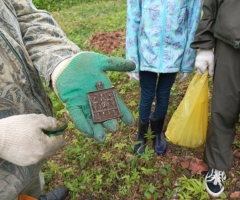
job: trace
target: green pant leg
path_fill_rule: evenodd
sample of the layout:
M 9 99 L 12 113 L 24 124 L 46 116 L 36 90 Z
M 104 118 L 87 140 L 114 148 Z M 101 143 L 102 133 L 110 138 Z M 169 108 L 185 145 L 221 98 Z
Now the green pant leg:
M 210 130 L 207 139 L 205 149 L 205 158 L 210 168 L 213 168 L 224 171 L 230 168 L 232 164 L 233 159 L 233 155 L 232 151 L 231 146 L 234 140 L 235 134 L 235 126 L 238 121 L 239 117 L 240 94 L 240 50 L 236 50 L 231 46 L 219 40 L 218 39 L 217 44 L 215 51 L 215 60 L 216 58 L 215 68 L 213 88 L 211 110 L 211 117 Z
M 16 200 L 19 193 L 21 193 L 37 198 L 40 196 L 42 186 L 40 184 L 39 173 L 43 165 L 43 162 L 39 163 L 38 164 L 25 167 L 18 166 L 6 161 L 2 159 L 0 159 L 0 199 L 3 200 Z

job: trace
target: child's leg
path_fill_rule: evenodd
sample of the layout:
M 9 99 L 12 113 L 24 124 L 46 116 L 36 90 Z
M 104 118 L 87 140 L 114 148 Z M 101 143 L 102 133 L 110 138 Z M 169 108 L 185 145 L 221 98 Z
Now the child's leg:
M 141 96 L 140 100 L 139 117 L 138 131 L 137 142 L 138 142 L 134 147 L 134 152 L 138 154 L 140 154 L 144 153 L 145 149 L 146 141 L 147 141 L 143 134 L 147 134 L 149 123 L 149 118 L 151 110 L 151 106 L 155 96 L 156 81 L 157 79 L 157 73 L 147 72 L 143 71 L 141 72 L 140 73 L 140 78 Z
M 158 75 L 157 73 L 144 71 L 140 71 L 139 76 L 140 74 L 140 83 L 141 91 L 140 104 L 139 113 L 139 117 L 142 121 L 144 123 L 148 122 L 151 110 L 151 107 L 154 100 L 156 87 L 156 83 Z
M 176 74 L 177 73 L 167 73 L 165 74 L 160 74 L 158 81 L 158 83 L 156 93 L 156 100 L 157 100 L 155 108 L 155 112 L 153 113 L 152 114 L 150 118 L 151 128 L 152 131 L 155 136 L 153 139 L 153 144 L 155 152 L 159 155 L 163 154 L 166 152 L 167 148 L 167 143 L 163 134 L 162 135 L 162 131 L 164 123 L 165 115 L 166 115 L 169 101 L 170 91 L 173 84 L 175 80 Z
M 169 101 L 170 94 L 172 86 L 175 80 L 176 76 L 177 73 L 161 73 L 159 77 L 157 86 L 156 95 L 156 105 L 154 113 L 154 118 L 164 118 L 167 112 Z

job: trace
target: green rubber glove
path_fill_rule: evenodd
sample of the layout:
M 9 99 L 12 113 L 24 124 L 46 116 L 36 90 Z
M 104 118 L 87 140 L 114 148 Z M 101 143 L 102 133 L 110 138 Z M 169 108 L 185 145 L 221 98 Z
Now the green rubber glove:
M 82 52 L 71 58 L 64 61 L 53 71 L 52 78 L 53 86 L 55 91 L 63 103 L 65 104 L 70 116 L 74 123 L 76 128 L 86 136 L 94 139 L 99 142 L 104 142 L 106 137 L 105 127 L 110 132 L 116 132 L 119 127 L 117 120 L 113 119 L 100 123 L 93 123 L 90 107 L 88 100 L 87 93 L 92 92 L 97 90 L 96 86 L 96 82 L 102 82 L 104 90 L 105 89 L 113 87 L 105 71 L 131 71 L 135 69 L 135 64 L 131 61 L 126 60 L 122 58 L 110 57 L 101 54 L 90 52 Z M 116 96 L 119 107 L 122 114 L 121 120 L 128 126 L 133 126 L 135 122 L 133 115 L 116 92 Z

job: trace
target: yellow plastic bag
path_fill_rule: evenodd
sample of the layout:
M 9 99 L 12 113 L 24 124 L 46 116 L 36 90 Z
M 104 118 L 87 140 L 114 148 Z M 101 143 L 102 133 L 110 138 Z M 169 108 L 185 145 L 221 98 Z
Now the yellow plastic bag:
M 174 113 L 168 125 L 167 130 L 165 134 L 168 139 L 173 143 L 177 145 L 194 148 L 202 146 L 205 142 L 207 133 L 208 121 L 208 102 L 209 98 L 208 79 L 208 74 L 207 72 L 200 76 L 197 72 L 194 76 L 190 83 L 183 99 Z

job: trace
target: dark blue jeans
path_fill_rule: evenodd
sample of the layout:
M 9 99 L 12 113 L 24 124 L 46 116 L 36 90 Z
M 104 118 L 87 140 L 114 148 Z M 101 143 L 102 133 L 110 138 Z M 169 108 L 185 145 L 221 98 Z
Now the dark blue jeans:
M 154 114 L 154 118 L 162 118 L 166 115 L 168 107 L 171 88 L 175 80 L 176 76 L 177 73 L 162 73 L 160 74 L 152 72 L 144 71 L 140 71 L 139 76 L 140 80 L 141 94 L 140 101 L 139 116 L 143 123 L 147 123 L 149 119 L 151 111 L 151 107 L 155 97 L 156 95 L 156 102 L 155 109 L 153 113 Z

